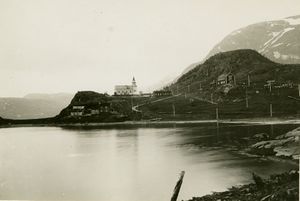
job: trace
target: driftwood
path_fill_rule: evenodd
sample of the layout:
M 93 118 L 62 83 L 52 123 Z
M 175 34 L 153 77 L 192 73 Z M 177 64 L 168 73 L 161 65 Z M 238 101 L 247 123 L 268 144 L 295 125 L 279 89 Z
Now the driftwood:
M 185 171 L 182 171 L 180 174 L 179 180 L 178 180 L 174 189 L 173 194 L 171 198 L 171 201 L 176 201 L 181 187 L 183 180 L 183 176 L 184 178 Z

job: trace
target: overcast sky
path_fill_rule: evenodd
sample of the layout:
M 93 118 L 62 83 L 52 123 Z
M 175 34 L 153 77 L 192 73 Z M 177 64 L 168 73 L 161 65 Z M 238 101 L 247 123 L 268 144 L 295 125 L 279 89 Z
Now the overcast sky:
M 15 96 L 22 96 L 28 93 L 43 92 L 41 93 L 74 92 L 81 90 L 92 90 L 112 93 L 115 84 L 129 84 L 135 75 L 139 90 L 143 90 L 167 78 L 174 77 L 182 72 L 187 66 L 204 58 L 211 48 L 225 36 L 234 30 L 261 21 L 277 19 L 300 14 L 300 0 L 157 0 L 0 0 L 0 97 Z

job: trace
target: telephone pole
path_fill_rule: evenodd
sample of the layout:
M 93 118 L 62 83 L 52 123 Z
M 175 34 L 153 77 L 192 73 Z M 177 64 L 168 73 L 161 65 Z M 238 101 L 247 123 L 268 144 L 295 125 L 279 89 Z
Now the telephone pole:
M 276 82 L 274 81 L 276 80 L 268 80 L 267 82 L 269 86 L 269 91 L 271 94 L 272 90 L 272 83 Z
M 270 108 L 270 117 L 273 117 L 273 111 L 272 104 L 271 102 L 269 106 Z
M 172 106 L 173 112 L 173 117 L 177 116 L 176 115 L 175 106 L 173 102 Z
M 247 87 L 246 89 L 245 95 L 246 103 L 246 108 L 250 107 L 249 106 L 248 97 Z
M 247 77 L 248 79 L 248 87 L 250 87 L 251 83 L 250 76 L 249 73 Z

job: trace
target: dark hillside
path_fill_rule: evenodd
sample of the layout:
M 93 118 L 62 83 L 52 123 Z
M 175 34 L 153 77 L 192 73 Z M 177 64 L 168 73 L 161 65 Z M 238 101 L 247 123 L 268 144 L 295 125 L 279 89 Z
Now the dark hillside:
M 211 101 L 218 105 L 221 118 L 273 116 L 292 116 L 300 114 L 300 99 L 298 89 L 298 84 L 300 84 L 300 64 L 283 64 L 275 63 L 253 50 L 245 49 L 219 53 L 207 59 L 204 63 L 199 65 L 179 78 L 177 82 L 169 86 L 174 94 L 185 94 L 190 97 Z M 269 110 L 273 110 L 272 116 Z M 267 83 L 271 80 L 271 84 Z
M 129 120 L 132 115 L 131 105 L 130 101 L 119 97 L 118 98 L 110 96 L 106 94 L 101 94 L 96 92 L 90 91 L 81 91 L 76 93 L 70 104 L 64 109 L 60 113 L 56 118 L 58 122 L 109 122 Z
M 185 87 L 189 84 L 196 84 L 193 82 L 202 82 L 204 88 L 209 88 L 209 85 L 218 78 L 218 76 L 224 73 L 233 73 L 236 78 L 236 84 L 244 84 L 247 80 L 247 76 L 250 75 L 252 82 L 265 83 L 265 81 L 271 79 L 279 81 L 292 81 L 299 82 L 300 69 L 300 65 L 293 65 L 281 64 L 275 63 L 253 50 L 236 50 L 232 51 L 219 53 L 211 57 L 202 64 L 199 65 L 179 78 L 177 82 L 171 86 L 175 91 L 175 86 Z

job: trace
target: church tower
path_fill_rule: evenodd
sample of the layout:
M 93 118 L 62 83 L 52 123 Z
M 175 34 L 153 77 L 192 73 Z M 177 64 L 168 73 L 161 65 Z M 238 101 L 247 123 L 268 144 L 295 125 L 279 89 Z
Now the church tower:
M 132 84 L 133 93 L 136 93 L 137 91 L 137 87 L 135 79 L 135 77 L 133 77 Z

